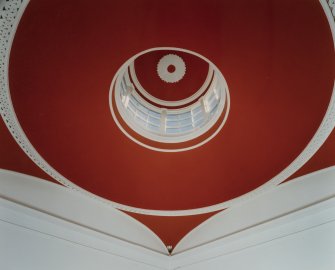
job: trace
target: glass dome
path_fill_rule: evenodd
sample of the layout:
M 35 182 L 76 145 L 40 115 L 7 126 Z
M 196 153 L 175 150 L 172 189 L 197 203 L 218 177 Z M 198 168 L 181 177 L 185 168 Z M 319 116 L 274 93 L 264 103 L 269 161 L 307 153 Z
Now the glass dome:
M 152 140 L 169 143 L 175 143 L 193 139 L 207 131 L 216 121 L 222 112 L 225 104 L 226 90 L 220 79 L 218 73 L 214 72 L 210 86 L 204 95 L 200 97 L 197 101 L 190 105 L 182 108 L 174 109 L 164 108 L 156 106 L 146 100 L 139 94 L 131 80 L 127 68 L 119 77 L 116 84 L 116 99 L 118 108 L 126 123 L 139 134 Z
M 135 56 L 127 61 L 119 70 L 115 76 L 111 87 L 110 102 L 112 114 L 115 121 L 124 134 L 136 142 L 143 146 L 147 146 L 148 140 L 153 142 L 160 143 L 159 148 L 148 146 L 150 148 L 164 150 L 163 144 L 167 145 L 168 151 L 177 151 L 182 148 L 177 145 L 175 149 L 170 150 L 171 145 L 189 142 L 188 148 L 194 148 L 208 141 L 216 135 L 222 127 L 226 120 L 229 109 L 229 94 L 227 84 L 222 74 L 210 61 L 196 53 L 180 49 L 184 53 L 189 53 L 205 62 L 207 66 L 203 78 L 205 78 L 200 87 L 194 91 L 190 97 L 177 102 L 168 100 L 157 102 L 158 98 L 147 94 L 147 90 L 139 82 L 134 70 L 134 61 L 140 56 L 150 52 L 150 50 Z M 179 79 L 170 85 L 175 85 L 186 78 L 188 74 L 185 75 L 185 68 L 187 71 L 187 60 L 184 66 L 179 62 L 175 69 L 166 70 L 165 73 L 182 71 L 181 75 L 175 73 L 172 77 Z M 164 57 L 164 68 L 168 69 L 175 64 L 172 60 L 183 61 L 182 57 Z M 162 93 L 165 91 L 155 87 L 155 93 Z M 152 76 L 158 76 L 157 72 L 152 72 Z M 162 65 L 158 71 L 162 73 Z M 139 141 L 143 137 L 145 142 Z M 166 84 L 170 83 L 162 79 Z M 184 91 L 180 87 L 178 91 Z M 175 53 L 179 54 L 177 48 Z M 167 53 L 166 56 L 173 55 Z M 172 59 L 170 64 L 168 59 Z M 152 51 L 159 50 L 154 48 Z

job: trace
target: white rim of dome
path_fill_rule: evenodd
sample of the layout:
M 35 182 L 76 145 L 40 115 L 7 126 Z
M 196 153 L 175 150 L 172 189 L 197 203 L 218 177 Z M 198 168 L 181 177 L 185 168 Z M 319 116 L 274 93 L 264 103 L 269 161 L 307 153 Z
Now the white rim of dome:
M 129 67 L 131 77 L 135 86 L 140 93 L 146 98 L 153 103 L 156 104 L 160 105 L 164 107 L 177 107 L 192 103 L 195 100 L 199 97 L 205 92 L 209 85 L 213 76 L 214 71 L 210 64 L 209 66 L 207 76 L 203 84 L 194 94 L 187 98 L 181 100 L 175 101 L 168 101 L 160 99 L 157 98 L 148 93 L 143 87 L 139 81 L 136 74 L 136 68 L 134 62 L 132 62 Z
M 161 80 L 162 80 L 167 83 L 176 83 L 180 81 L 184 76 L 186 72 L 186 66 L 184 60 L 179 56 L 175 54 L 167 54 L 160 59 L 157 65 L 157 73 Z M 170 72 L 168 69 L 169 65 L 174 67 L 174 71 Z
M 333 129 L 335 124 L 335 86 L 326 112 L 321 124 L 312 138 L 300 155 L 296 157 L 294 161 L 278 174 L 267 182 L 255 189 L 231 200 L 205 207 L 183 210 L 157 210 L 138 208 L 122 204 L 103 198 L 84 189 L 75 184 L 66 178 L 53 168 L 37 151 L 26 136 L 18 120 L 12 103 L 9 86 L 9 79 L 8 72 L 10 52 L 13 40 L 18 24 L 25 9 L 30 0 L 9 0 L 0 2 L 0 49 L 3 54 L 0 58 L 0 77 L 4 79 L 0 81 L 0 113 L 8 129 L 17 143 L 30 159 L 45 172 L 57 181 L 73 190 L 103 203 L 122 210 L 141 214 L 161 216 L 182 216 L 202 214 L 221 210 L 246 201 L 267 191 L 272 190 L 279 184 L 284 181 L 304 165 L 322 145 Z M 335 44 L 335 24 L 334 20 L 335 10 L 334 5 L 325 0 L 320 0 L 331 30 L 334 44 Z
M 159 108 L 147 102 L 143 99 L 134 91 L 127 91 L 125 87 L 135 89 L 131 82 L 127 71 L 130 64 L 134 62 L 136 58 L 148 52 L 147 50 L 136 55 L 127 60 L 118 71 L 113 78 L 110 90 L 110 107 L 114 121 L 123 133 L 130 139 L 138 144 L 151 150 L 165 152 L 177 152 L 191 150 L 201 146 L 208 142 L 216 136 L 225 124 L 228 116 L 230 105 L 229 90 L 226 82 L 220 71 L 206 58 L 194 52 L 184 49 L 174 48 L 174 50 L 186 52 L 197 56 L 208 63 L 215 71 L 211 86 L 204 96 L 199 99 L 196 103 L 181 109 L 171 109 Z M 123 126 L 116 115 L 115 110 L 119 113 L 125 123 L 138 134 L 152 141 L 171 144 L 175 144 L 192 140 L 202 135 L 210 130 L 217 122 L 222 117 L 222 121 L 216 130 L 212 132 L 200 142 L 184 147 L 171 149 L 154 147 L 143 142 L 133 137 Z M 173 120 L 169 121 L 169 118 L 177 117 L 186 114 L 190 114 L 190 122 L 187 126 L 193 125 L 187 132 L 168 126 L 170 122 L 174 122 Z M 158 125 L 153 128 L 147 128 L 154 125 L 149 124 L 150 112 L 157 115 Z M 139 105 L 143 110 L 128 109 L 132 103 L 128 99 Z M 215 102 L 215 106 L 210 106 L 211 97 L 216 95 Z M 200 124 L 196 119 L 199 114 L 204 119 Z M 157 48 L 152 48 L 148 51 L 156 51 L 163 49 Z M 143 114 L 143 118 L 137 116 L 137 110 L 141 114 Z M 198 112 L 194 118 L 193 115 L 197 109 Z M 121 95 L 126 92 L 127 97 Z M 114 99 L 116 106 L 113 106 L 113 99 Z M 144 119 L 136 121 L 136 118 Z M 162 121 L 162 116 L 166 116 Z M 169 130 L 174 130 L 172 134 Z M 224 112 L 224 117 L 221 116 Z M 145 124 L 141 125 L 142 121 Z

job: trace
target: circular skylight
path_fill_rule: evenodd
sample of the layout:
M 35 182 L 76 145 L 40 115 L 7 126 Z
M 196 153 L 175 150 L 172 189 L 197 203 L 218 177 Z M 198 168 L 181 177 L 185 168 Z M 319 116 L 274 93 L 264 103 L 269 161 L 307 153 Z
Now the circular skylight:
M 205 61 L 209 64 L 209 70 L 213 71 L 210 79 L 204 82 L 205 88 L 203 87 L 197 91 L 202 91 L 195 100 L 190 103 L 183 106 L 173 107 L 173 103 L 166 102 L 164 107 L 155 103 L 155 99 L 151 99 L 143 96 L 134 82 L 130 68 L 133 64 L 136 58 L 143 54 L 162 49 L 153 49 L 135 56 L 127 61 L 119 70 L 115 76 L 111 88 L 110 102 L 113 118 L 121 130 L 130 138 L 141 145 L 154 150 L 167 151 L 180 151 L 192 149 L 203 144 L 208 141 L 216 135 L 222 127 L 227 117 L 229 106 L 229 96 L 227 84 L 222 74 L 210 61 L 195 53 L 185 50 L 175 49 L 175 54 L 168 54 L 160 59 L 157 65 L 157 72 L 160 78 L 167 83 L 176 83 L 183 79 L 187 65 L 179 55 L 178 57 L 178 51 L 195 55 Z M 152 76 L 157 76 L 157 74 L 152 74 Z

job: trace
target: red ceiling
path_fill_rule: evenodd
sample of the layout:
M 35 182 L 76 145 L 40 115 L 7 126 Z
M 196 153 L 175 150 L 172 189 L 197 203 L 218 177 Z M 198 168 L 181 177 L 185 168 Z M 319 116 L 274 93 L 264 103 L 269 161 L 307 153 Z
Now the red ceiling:
M 190 97 L 198 91 L 205 82 L 208 72 L 209 66 L 207 62 L 196 56 L 188 53 L 164 50 L 160 51 L 155 51 L 147 53 L 137 58 L 134 64 L 137 78 L 144 89 L 153 96 L 159 99 L 169 101 L 178 101 Z M 157 65 L 162 57 L 169 54 L 175 54 L 182 58 L 186 67 L 186 72 L 183 78 L 179 81 L 175 83 L 167 83 L 160 79 L 157 72 Z
M 1 151 L 0 158 L 0 169 L 4 169 L 26 174 L 50 181 L 55 183 L 59 183 L 52 178 L 38 167 L 22 150 L 11 135 L 5 124 L 0 117 L 0 147 Z
M 256 2 L 244 1 L 101 1 L 97 6 L 86 0 L 75 3 L 63 0 L 48 1 L 33 0 L 29 5 L 18 28 L 10 58 L 10 85 L 12 98 L 18 118 L 29 139 L 43 157 L 57 170 L 76 184 L 96 194 L 117 202 L 137 207 L 166 210 L 197 208 L 222 202 L 243 194 L 266 182 L 291 163 L 305 147 L 316 131 L 324 115 L 329 102 L 334 80 L 334 50 L 329 26 L 318 1 L 262 0 Z M 229 85 L 232 106 L 227 124 L 216 138 L 204 146 L 191 151 L 178 153 L 159 153 L 138 146 L 123 135 L 112 120 L 108 102 L 109 87 L 114 74 L 124 61 L 140 51 L 159 46 L 172 46 L 196 51 L 213 61 L 223 73 Z

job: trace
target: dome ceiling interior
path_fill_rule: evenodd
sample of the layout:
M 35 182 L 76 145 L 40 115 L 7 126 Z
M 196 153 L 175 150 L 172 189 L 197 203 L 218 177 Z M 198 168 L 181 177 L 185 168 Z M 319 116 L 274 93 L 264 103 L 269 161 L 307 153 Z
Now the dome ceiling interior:
M 17 120 L 28 140 L 40 156 L 66 181 L 62 183 L 39 168 L 21 149 L 6 127 L 4 122 L 0 122 L 0 143 L 5 155 L 0 155 L 0 168 L 27 174 L 58 184 L 64 184 L 108 202 L 149 227 L 168 245 L 175 246 L 182 237 L 205 220 L 228 207 L 234 207 L 230 203 L 259 188 L 266 190 L 302 175 L 335 165 L 335 132 L 331 134 L 315 155 L 293 174 L 272 185 L 269 181 L 279 175 L 304 151 L 322 123 L 332 98 L 334 83 L 334 43 L 329 23 L 319 1 L 278 0 L 238 1 L 224 1 L 218 0 L 202 1 L 102 0 L 97 5 L 87 0 L 78 2 L 59 0 L 51 1 L 31 0 L 22 15 L 11 48 L 8 69 L 10 96 Z M 170 48 L 181 48 L 195 52 L 210 60 L 223 75 L 228 85 L 231 105 L 226 123 L 214 138 L 198 148 L 177 152 L 161 152 L 148 149 L 135 143 L 123 134 L 114 121 L 110 110 L 109 97 L 112 80 L 122 64 L 135 55 L 150 48 L 166 48 L 139 56 L 133 63 L 138 81 L 150 95 L 167 102 L 188 98 L 200 89 L 208 76 L 209 64 L 196 56 Z M 169 54 L 175 54 L 182 58 L 186 66 L 185 75 L 177 83 L 166 83 L 158 76 L 157 66 L 161 58 Z M 155 142 L 155 146 L 159 147 L 165 144 Z

